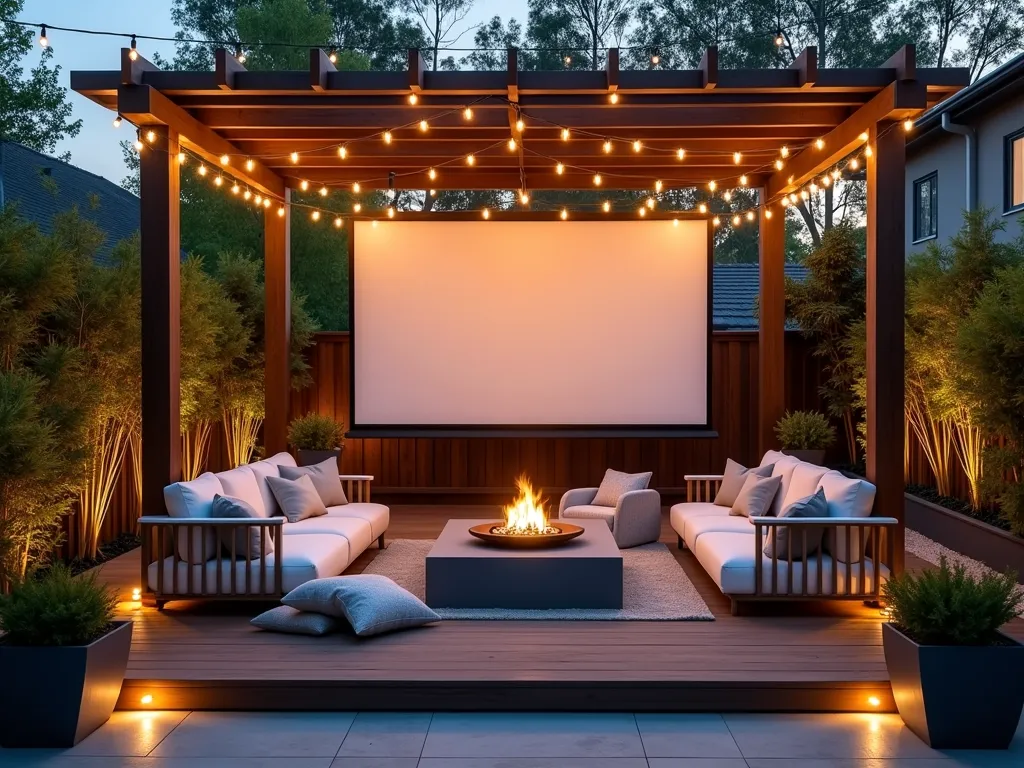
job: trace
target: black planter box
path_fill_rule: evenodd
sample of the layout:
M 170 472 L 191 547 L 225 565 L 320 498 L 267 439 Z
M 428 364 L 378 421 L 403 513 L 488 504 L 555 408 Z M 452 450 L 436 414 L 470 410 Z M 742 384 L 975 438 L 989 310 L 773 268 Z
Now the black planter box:
M 340 454 L 342 449 L 323 450 L 296 449 L 297 459 L 298 466 L 308 466 L 319 463 L 326 460 L 332 456 L 339 459 L 340 465 Z
M 117 627 L 88 646 L 63 646 L 35 647 L 0 645 L 0 746 L 9 748 L 30 747 L 68 748 L 75 745 L 107 721 L 112 713 L 121 689 L 131 647 L 132 621 L 116 622 Z
M 998 572 L 1015 571 L 1018 575 L 1018 580 L 1024 581 L 1024 540 L 996 527 L 907 493 L 905 499 L 906 526 L 959 553 L 984 563 Z
M 936 749 L 1006 749 L 1012 741 L 1024 707 L 1024 646 L 1003 635 L 1007 645 L 985 646 L 921 646 L 889 624 L 883 624 L 883 648 L 894 697 L 899 712 L 906 725 L 929 746 Z

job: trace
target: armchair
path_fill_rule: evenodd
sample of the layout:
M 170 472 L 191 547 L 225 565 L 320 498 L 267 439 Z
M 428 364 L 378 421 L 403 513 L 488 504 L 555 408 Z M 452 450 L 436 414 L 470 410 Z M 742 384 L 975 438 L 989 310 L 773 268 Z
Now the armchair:
M 620 496 L 615 507 L 592 505 L 598 491 L 597 487 L 568 490 L 563 496 L 559 506 L 559 519 L 579 518 L 604 520 L 608 525 L 619 548 L 627 548 L 658 541 L 661 531 L 661 501 L 659 492 L 652 489 L 630 491 Z

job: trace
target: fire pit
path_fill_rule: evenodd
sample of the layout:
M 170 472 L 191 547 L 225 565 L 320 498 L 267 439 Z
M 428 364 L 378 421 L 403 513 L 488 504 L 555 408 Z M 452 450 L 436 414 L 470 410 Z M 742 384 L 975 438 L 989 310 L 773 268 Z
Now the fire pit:
M 581 535 L 585 531 L 582 527 L 562 522 L 551 524 L 546 518 L 543 507 L 544 499 L 532 489 L 530 482 L 524 475 L 516 480 L 518 496 L 511 504 L 505 507 L 505 521 L 481 524 L 469 528 L 469 534 L 492 546 L 508 548 L 547 548 L 560 546 Z

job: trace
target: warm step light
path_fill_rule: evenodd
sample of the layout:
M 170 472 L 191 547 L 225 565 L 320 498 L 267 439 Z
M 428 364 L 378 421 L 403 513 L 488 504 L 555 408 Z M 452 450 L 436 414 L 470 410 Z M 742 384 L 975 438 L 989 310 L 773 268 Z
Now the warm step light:
M 140 703 L 143 705 L 149 705 L 153 703 L 153 696 L 147 693 L 143 695 L 140 699 Z

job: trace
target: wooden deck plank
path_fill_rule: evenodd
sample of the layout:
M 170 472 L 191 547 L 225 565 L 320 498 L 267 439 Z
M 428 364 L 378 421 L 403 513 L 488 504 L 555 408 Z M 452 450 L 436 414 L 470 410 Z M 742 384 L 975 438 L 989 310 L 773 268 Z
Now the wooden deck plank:
M 759 607 L 759 615 L 734 617 L 725 598 L 688 551 L 679 551 L 665 514 L 662 537 L 716 617 L 714 622 L 523 622 L 451 621 L 429 628 L 363 640 L 343 634 L 323 639 L 260 632 L 247 621 L 266 606 L 249 603 L 172 603 L 162 612 L 122 602 L 123 615 L 135 620 L 132 652 L 119 708 L 136 708 L 143 692 L 155 694 L 154 706 L 189 708 L 352 708 L 354 700 L 362 708 L 612 709 L 609 700 L 633 709 L 806 709 L 835 710 L 866 709 L 869 695 L 881 699 L 878 711 L 892 711 L 893 704 L 882 652 L 880 612 L 858 604 L 793 604 Z M 494 507 L 464 506 L 456 507 L 393 507 L 389 538 L 435 538 L 450 517 L 472 518 L 496 514 Z M 115 587 L 126 602 L 139 577 L 137 550 L 101 566 L 100 578 Z M 371 546 L 347 572 L 361 572 L 379 551 Z M 1015 622 L 1010 631 L 1024 638 L 1024 622 Z M 928 567 L 909 555 L 911 567 Z

